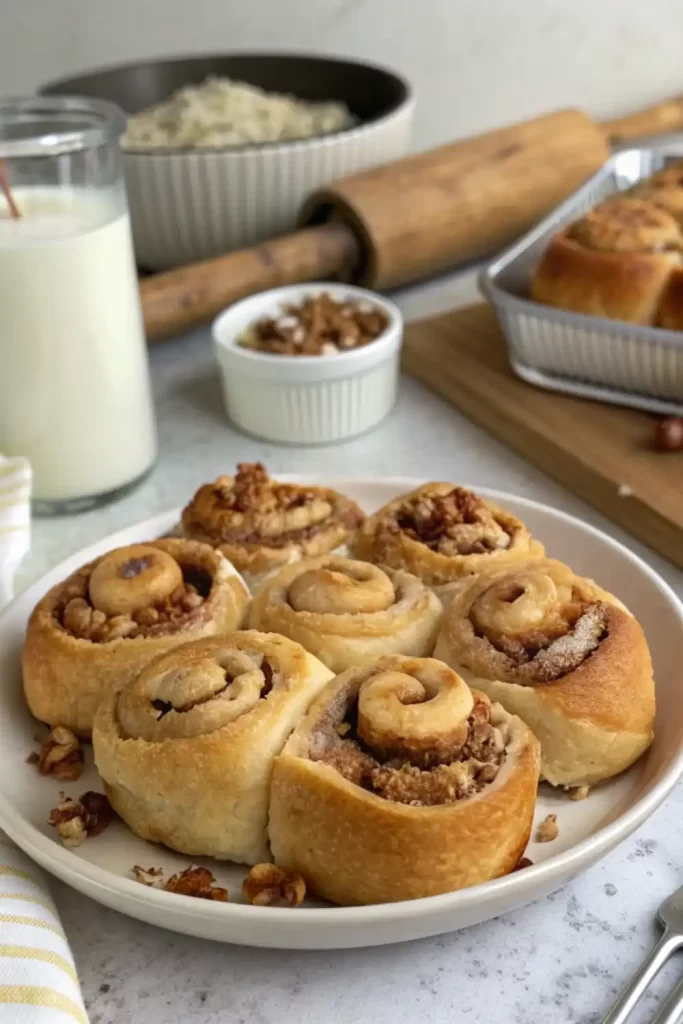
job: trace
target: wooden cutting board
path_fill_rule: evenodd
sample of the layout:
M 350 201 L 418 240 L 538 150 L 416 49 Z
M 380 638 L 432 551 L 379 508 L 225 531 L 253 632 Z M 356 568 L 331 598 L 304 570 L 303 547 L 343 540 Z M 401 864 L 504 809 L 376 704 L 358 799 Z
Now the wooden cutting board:
M 683 568 L 683 453 L 660 453 L 651 446 L 656 418 L 648 414 L 552 393 L 524 383 L 514 375 L 508 364 L 505 342 L 490 306 L 478 305 L 407 326 L 403 355 L 404 369 L 454 404 L 462 413 L 597 508 L 615 522 Z

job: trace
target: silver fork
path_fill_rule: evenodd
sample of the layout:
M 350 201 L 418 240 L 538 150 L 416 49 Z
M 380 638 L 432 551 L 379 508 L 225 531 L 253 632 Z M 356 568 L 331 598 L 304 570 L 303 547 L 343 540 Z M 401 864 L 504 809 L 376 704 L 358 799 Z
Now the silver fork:
M 603 1021 L 603 1024 L 624 1024 L 636 1004 L 664 964 L 675 951 L 683 946 L 683 886 L 662 902 L 657 913 L 664 930 L 663 935 L 642 966 L 635 974 Z M 683 1009 L 683 979 L 674 989 L 660 1007 L 651 1024 L 677 1024 Z

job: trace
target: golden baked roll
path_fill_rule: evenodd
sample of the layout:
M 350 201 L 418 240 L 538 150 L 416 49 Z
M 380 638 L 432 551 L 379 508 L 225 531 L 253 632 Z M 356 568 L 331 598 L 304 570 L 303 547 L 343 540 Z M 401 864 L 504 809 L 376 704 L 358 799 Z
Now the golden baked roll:
M 97 704 L 102 694 L 136 676 L 143 667 L 157 655 L 188 640 L 240 627 L 250 597 L 243 582 L 222 554 L 199 542 L 170 538 L 116 549 L 88 564 L 51 589 L 37 605 L 29 621 L 23 655 L 23 683 L 27 704 L 36 718 L 50 725 L 65 725 L 81 735 L 89 736 Z
M 579 313 L 618 319 L 644 325 L 655 325 L 662 322 L 662 304 L 668 289 L 682 276 L 683 233 L 677 219 L 664 204 L 644 198 L 637 196 L 622 196 L 610 199 L 553 237 L 544 253 L 531 281 L 531 296 L 538 302 Z
M 638 197 L 649 201 L 669 213 L 683 228 L 683 161 L 678 160 L 672 163 L 641 184 L 634 192 Z M 676 267 L 671 272 L 659 303 L 657 315 L 657 325 L 667 329 L 683 330 L 683 268 Z
M 358 558 L 409 572 L 421 578 L 446 604 L 466 577 L 480 572 L 490 565 L 502 566 L 544 555 L 543 545 L 531 536 L 525 525 L 511 513 L 470 491 L 450 483 L 432 482 L 394 499 L 365 521 L 351 542 L 352 553 Z
M 398 901 L 434 895 L 484 882 L 513 870 L 526 846 L 532 823 L 539 772 L 539 743 L 523 722 L 468 687 L 462 678 L 437 660 L 389 656 L 367 665 L 347 670 L 327 686 L 293 734 L 274 764 L 269 826 L 272 851 L 277 865 L 298 871 L 317 894 L 342 905 Z
M 333 674 L 297 643 L 279 636 L 245 631 L 190 642 L 157 658 L 119 692 L 109 692 L 98 708 L 93 729 L 94 758 L 112 806 L 136 834 L 191 856 L 207 855 L 251 864 L 270 859 L 267 836 L 268 793 L 273 760 L 311 702 Z
M 618 600 L 589 580 L 576 576 L 563 562 L 540 560 L 498 572 L 482 573 L 456 596 L 444 618 L 435 654 L 512 713 L 520 716 L 540 739 L 542 747 L 542 776 L 555 786 L 593 785 L 626 769 L 648 748 L 653 736 L 655 696 L 649 649 L 640 625 Z
M 334 555 L 325 555 L 286 567 L 268 581 L 252 603 L 248 624 L 253 628 L 280 633 L 300 643 L 336 673 L 389 653 L 422 656 L 432 653 L 442 613 L 441 603 L 432 591 L 418 578 L 402 570 L 395 570 Z
M 677 160 L 643 181 L 631 190 L 631 194 L 637 198 L 651 201 L 674 216 L 679 223 L 683 220 L 683 160 Z
M 365 517 L 356 503 L 332 489 L 281 483 L 271 479 L 261 464 L 238 464 L 236 476 L 219 476 L 214 483 L 202 485 L 183 512 L 181 528 L 184 535 L 209 543 L 220 549 L 252 585 L 260 583 L 264 574 L 305 557 L 325 554 L 340 546 Z

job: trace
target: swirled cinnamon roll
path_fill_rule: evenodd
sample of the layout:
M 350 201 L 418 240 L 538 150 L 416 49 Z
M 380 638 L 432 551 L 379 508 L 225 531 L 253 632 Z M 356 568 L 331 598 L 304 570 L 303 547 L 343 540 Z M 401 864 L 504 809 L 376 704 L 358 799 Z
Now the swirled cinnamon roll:
M 524 523 L 509 512 L 468 490 L 449 483 L 431 482 L 393 500 L 367 519 L 355 535 L 351 545 L 354 555 L 361 559 L 407 571 L 421 578 L 446 604 L 468 576 L 481 572 L 489 566 L 502 566 L 544 555 L 543 546 L 531 536 Z
M 102 694 L 134 677 L 155 656 L 186 641 L 240 627 L 249 598 L 245 584 L 224 556 L 205 544 L 179 539 L 166 539 L 119 548 L 87 564 L 50 590 L 35 608 L 29 622 L 23 655 L 23 684 L 28 706 L 37 719 L 52 725 L 63 725 L 82 735 L 89 735 L 97 704 Z
M 483 882 L 513 870 L 524 849 L 531 829 L 539 771 L 539 744 L 526 725 L 469 687 L 456 673 L 437 660 L 389 656 L 342 673 L 325 688 L 274 763 L 269 830 L 275 863 L 300 873 L 318 894 L 340 905 L 388 902 L 438 894 Z
M 234 477 L 220 476 L 214 483 L 201 486 L 182 514 L 181 528 L 185 536 L 206 542 L 221 550 L 252 585 L 260 583 L 264 574 L 305 557 L 328 553 L 344 543 L 347 537 L 363 520 L 363 513 L 357 504 L 334 490 L 318 487 L 279 483 L 271 479 L 261 464 L 241 463 Z
M 305 560 L 282 570 L 268 581 L 252 603 L 248 620 L 251 627 L 285 635 L 299 642 L 336 673 L 388 653 L 422 656 L 432 653 L 442 614 L 442 607 L 437 597 L 416 577 L 408 573 L 332 555 Z
M 618 319 L 639 324 L 673 326 L 664 322 L 664 308 L 675 301 L 669 290 L 683 293 L 683 234 L 675 208 L 679 198 L 658 190 L 656 199 L 650 191 L 640 190 L 637 195 L 616 197 L 609 199 L 552 238 L 532 279 L 531 296 L 541 303 L 581 313 Z M 683 307 L 678 318 L 683 319 Z
M 156 659 L 120 691 L 108 693 L 98 709 L 93 730 L 94 758 L 112 806 L 136 834 L 192 856 L 205 855 L 253 864 L 270 859 L 266 830 L 269 787 L 273 758 L 280 752 L 288 736 L 332 673 L 299 645 L 282 637 L 246 631 L 191 642 Z
M 589 580 L 577 576 L 559 561 L 540 560 L 501 572 L 482 574 L 457 595 L 445 616 L 435 653 L 491 698 L 524 720 L 542 742 L 542 776 L 553 785 L 572 786 L 592 785 L 627 769 L 646 749 L 652 741 L 655 700 L 651 662 L 647 643 L 639 623 L 614 597 Z
M 631 192 L 636 198 L 650 201 L 670 213 L 680 224 L 683 219 L 683 160 L 676 160 L 637 185 Z

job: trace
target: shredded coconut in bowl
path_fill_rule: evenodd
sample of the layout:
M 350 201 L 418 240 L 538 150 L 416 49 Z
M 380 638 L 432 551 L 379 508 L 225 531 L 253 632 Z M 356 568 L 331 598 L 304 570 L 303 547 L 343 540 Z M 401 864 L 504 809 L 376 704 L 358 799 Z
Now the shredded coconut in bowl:
M 290 95 L 267 92 L 254 86 L 226 78 L 213 77 L 198 86 L 188 86 L 177 91 L 164 102 L 129 117 L 126 132 L 122 139 L 122 147 L 130 149 L 182 148 L 203 149 L 302 139 L 334 133 L 352 126 L 356 121 L 347 106 L 339 102 L 307 102 Z

